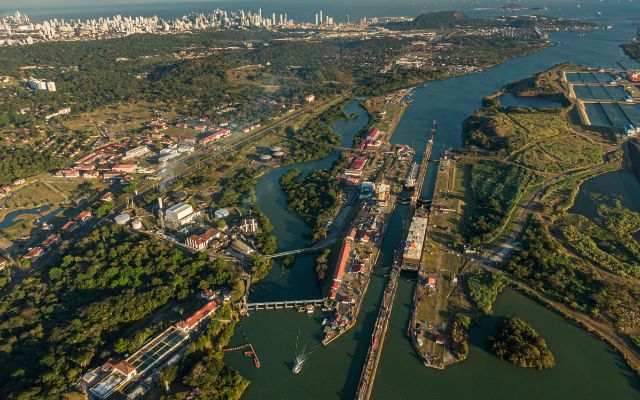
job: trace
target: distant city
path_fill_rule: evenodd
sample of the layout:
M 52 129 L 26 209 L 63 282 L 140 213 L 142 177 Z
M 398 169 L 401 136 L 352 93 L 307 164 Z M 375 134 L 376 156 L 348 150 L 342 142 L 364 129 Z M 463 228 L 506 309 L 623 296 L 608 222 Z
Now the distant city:
M 346 23 L 336 23 L 333 17 L 325 14 L 321 10 L 314 15 L 313 22 L 296 22 L 286 13 L 263 15 L 262 10 L 254 11 L 237 10 L 233 12 L 215 8 L 210 14 L 194 13 L 174 19 L 164 19 L 156 16 L 150 17 L 135 17 L 118 15 L 111 17 L 101 17 L 83 21 L 79 19 L 69 20 L 55 18 L 39 22 L 32 21 L 27 15 L 17 12 L 13 16 L 3 17 L 0 21 L 0 46 L 21 45 L 28 45 L 40 42 L 107 39 L 142 33 L 165 34 L 197 31 L 211 29 L 244 29 L 248 28 L 285 29 L 333 28 L 348 25 L 366 25 L 380 23 L 379 19 L 364 17 L 353 23 L 348 19 Z M 404 17 L 386 18 L 383 20 L 404 20 Z

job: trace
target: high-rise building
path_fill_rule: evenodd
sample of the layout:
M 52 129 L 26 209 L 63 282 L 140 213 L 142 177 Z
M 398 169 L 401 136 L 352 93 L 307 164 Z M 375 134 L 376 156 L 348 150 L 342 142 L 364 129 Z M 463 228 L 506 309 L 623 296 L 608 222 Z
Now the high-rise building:
M 320 24 L 322 25 L 324 23 L 323 16 L 323 12 L 321 9 L 319 13 Z

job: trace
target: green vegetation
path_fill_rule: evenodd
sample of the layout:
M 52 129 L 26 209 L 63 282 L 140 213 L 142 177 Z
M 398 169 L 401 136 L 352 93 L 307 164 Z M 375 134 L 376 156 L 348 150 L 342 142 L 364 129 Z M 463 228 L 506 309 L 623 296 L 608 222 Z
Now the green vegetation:
M 468 356 L 468 332 L 471 321 L 471 318 L 465 314 L 459 313 L 454 316 L 451 326 L 451 350 L 456 359 L 462 361 Z
M 535 288 L 554 297 L 573 308 L 586 313 L 594 318 L 611 322 L 621 332 L 636 332 L 640 324 L 640 288 L 629 282 L 608 279 L 592 267 L 568 257 L 562 247 L 541 222 L 536 218 L 529 223 L 522 240 L 524 248 L 513 255 L 507 265 L 507 271 L 517 277 L 523 279 Z
M 580 255 L 594 264 L 616 274 L 627 276 L 640 277 L 640 246 L 634 235 L 640 228 L 640 214 L 623 207 L 619 201 L 614 201 L 612 207 L 603 202 L 598 205 L 598 217 L 593 221 L 583 216 L 574 214 L 567 214 L 558 221 L 557 228 L 561 237 L 575 253 Z
M 497 297 L 505 286 L 504 280 L 499 276 L 483 270 L 480 269 L 469 272 L 466 276 L 467 291 L 477 308 L 481 310 L 484 314 L 488 315 L 492 314 L 492 306 Z
M 5 383 L 0 390 L 0 398 L 57 398 L 89 368 L 105 361 L 113 351 L 122 351 L 133 346 L 149 333 L 143 327 L 149 326 L 149 318 L 159 312 L 167 312 L 170 301 L 183 303 L 193 300 L 202 287 L 211 287 L 222 282 L 233 288 L 232 296 L 238 296 L 242 289 L 242 281 L 236 272 L 219 263 L 210 263 L 205 254 L 191 255 L 169 247 L 148 237 L 114 225 L 110 228 L 96 229 L 76 245 L 66 251 L 66 255 L 61 263 L 25 279 L 11 288 L 0 301 L 0 313 L 4 316 L 0 328 L 0 351 L 6 361 L 0 367 L 0 379 Z M 131 343 L 117 341 L 126 337 L 134 338 Z
M 496 161 L 482 160 L 473 164 L 471 168 L 471 180 L 470 185 L 471 197 L 474 203 L 467 229 L 467 233 L 470 243 L 475 244 L 491 239 L 506 221 L 508 215 L 516 204 L 531 178 L 531 174 L 526 170 L 517 166 Z
M 320 256 L 316 257 L 316 265 L 314 270 L 317 278 L 320 282 L 324 280 L 329 267 L 329 256 L 331 253 L 331 249 L 324 249 Z
M 492 351 L 499 358 L 505 360 L 522 367 L 542 369 L 550 368 L 555 366 L 555 359 L 553 355 L 549 350 L 544 339 L 525 321 L 519 317 L 515 316 L 504 319 L 502 326 L 494 336 L 489 337 L 489 344 Z
M 191 343 L 188 347 L 183 360 L 180 364 L 171 370 L 163 372 L 163 377 L 169 384 L 182 376 L 182 383 L 191 390 L 181 390 L 166 399 L 179 400 L 191 398 L 193 390 L 200 392 L 197 398 L 217 400 L 238 400 L 250 383 L 237 372 L 223 365 L 223 348 L 227 346 L 233 334 L 237 321 L 229 305 L 223 307 L 209 323 L 206 330 L 196 341 Z
M 326 234 L 326 227 L 333 217 L 340 205 L 339 194 L 339 183 L 331 171 L 315 171 L 302 178 L 298 179 L 302 174 L 300 170 L 295 169 L 288 172 L 282 176 L 280 182 L 288 198 L 288 208 L 292 211 L 300 215 L 313 230 L 312 239 L 315 240 Z
M 640 41 L 636 39 L 636 41 L 626 44 L 622 46 L 626 54 L 630 57 L 636 60 L 640 61 Z

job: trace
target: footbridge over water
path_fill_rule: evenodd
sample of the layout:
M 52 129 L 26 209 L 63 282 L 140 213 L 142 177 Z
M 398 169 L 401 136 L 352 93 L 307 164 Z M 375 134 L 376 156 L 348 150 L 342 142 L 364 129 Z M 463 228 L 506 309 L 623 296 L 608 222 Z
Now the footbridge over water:
M 309 305 L 317 306 L 319 307 L 324 306 L 327 302 L 328 298 L 323 298 L 319 299 L 290 300 L 281 301 L 263 302 L 250 303 L 246 304 L 246 311 L 269 310 L 290 309 L 302 307 Z
M 278 258 L 284 257 L 290 255 L 295 255 L 299 254 L 308 253 L 318 252 L 333 245 L 339 241 L 339 238 L 335 238 L 327 240 L 308 248 L 306 248 L 291 250 L 269 255 L 265 255 L 264 257 L 269 259 Z

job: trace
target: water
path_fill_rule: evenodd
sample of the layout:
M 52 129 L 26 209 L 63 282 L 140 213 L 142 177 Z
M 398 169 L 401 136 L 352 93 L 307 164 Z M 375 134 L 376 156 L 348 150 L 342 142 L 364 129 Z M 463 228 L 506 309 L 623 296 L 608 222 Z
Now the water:
M 401 280 L 390 327 L 376 382 L 373 399 L 445 398 L 508 399 L 516 395 L 525 399 L 601 398 L 626 399 L 637 398 L 639 381 L 629 371 L 620 357 L 608 346 L 582 330 L 574 327 L 552 312 L 513 292 L 501 296 L 495 308 L 498 315 L 517 313 L 529 320 L 547 338 L 560 363 L 556 369 L 542 372 L 518 369 L 489 356 L 483 348 L 483 338 L 496 324 L 490 318 L 473 332 L 472 352 L 468 361 L 444 371 L 426 369 L 411 350 L 406 334 L 413 284 Z M 367 349 L 390 262 L 401 238 L 400 230 L 407 209 L 400 205 L 392 219 L 390 229 L 384 241 L 380 261 L 374 272 L 356 327 L 328 347 L 319 348 L 299 375 L 290 374 L 297 331 L 301 328 L 312 346 L 319 342 L 321 316 L 310 317 L 292 312 L 257 312 L 245 319 L 239 331 L 245 331 L 263 361 L 263 367 L 258 371 L 242 354 L 229 354 L 225 360 L 253 382 L 244 398 L 249 399 L 353 399 Z M 480 106 L 482 98 L 508 83 L 525 78 L 536 72 L 566 61 L 594 67 L 616 67 L 616 60 L 625 59 L 619 45 L 635 35 L 635 29 L 626 18 L 624 7 L 614 8 L 621 17 L 601 20 L 615 25 L 615 29 L 592 31 L 583 36 L 564 31 L 551 36 L 558 45 L 533 55 L 509 61 L 481 73 L 429 83 L 427 87 L 415 90 L 413 105 L 408 108 L 392 139 L 392 143 L 407 144 L 421 151 L 425 148 L 432 120 L 437 119 L 439 126 L 432 158 L 437 158 L 443 148 L 461 148 L 461 123 Z M 258 201 L 274 224 L 281 248 L 293 248 L 305 243 L 308 230 L 300 220 L 286 212 L 277 184 L 282 169 L 265 176 L 257 186 Z M 254 296 L 262 295 L 261 286 L 269 287 L 268 294 L 277 298 L 314 297 L 319 293 L 308 261 L 299 259 L 292 270 L 283 272 L 276 266 L 265 282 L 257 285 Z M 435 169 L 429 168 L 422 195 L 428 198 L 432 194 Z M 321 168 L 330 163 L 327 159 L 305 164 L 305 168 Z M 239 332 L 233 340 L 241 343 L 242 337 Z
M 333 152 L 330 156 L 319 160 L 299 164 L 295 164 L 274 170 L 261 177 L 255 188 L 257 201 L 261 208 L 269 218 L 273 226 L 273 233 L 278 239 L 278 251 L 285 251 L 308 247 L 311 230 L 298 215 L 287 210 L 287 198 L 280 185 L 280 178 L 287 172 L 293 169 L 300 169 L 304 175 L 316 170 L 328 169 L 338 159 L 338 152 Z M 316 255 L 298 255 L 292 267 L 283 270 L 277 261 L 266 279 L 256 286 L 251 296 L 252 301 L 264 301 L 294 299 L 315 298 L 321 298 L 321 291 L 316 282 L 314 267 Z M 333 123 L 334 132 L 341 135 L 341 147 L 351 147 L 354 137 L 368 122 L 368 117 L 364 109 L 355 101 L 347 105 L 344 110 L 347 115 L 354 113 L 359 117 L 355 119 L 340 120 Z
M 632 173 L 624 171 L 616 171 L 603 174 L 590 179 L 583 183 L 572 207 L 569 212 L 582 215 L 591 218 L 597 217 L 597 207 L 601 202 L 602 195 L 612 199 L 619 199 L 624 207 L 625 207 L 640 213 L 640 184 Z
M 404 281 L 400 288 L 392 316 L 373 395 L 372 399 L 415 399 L 417 393 L 423 393 L 425 398 L 437 400 L 446 399 L 477 399 L 510 400 L 516 397 L 520 400 L 559 399 L 637 399 L 640 382 L 626 366 L 624 360 L 605 343 L 566 321 L 557 314 L 512 290 L 508 289 L 499 297 L 494 306 L 494 316 L 483 319 L 480 326 L 473 326 L 470 333 L 470 350 L 467 360 L 441 371 L 426 368 L 420 363 L 406 337 L 412 290 Z M 495 332 L 502 316 L 519 315 L 531 324 L 546 341 L 556 360 L 556 367 L 542 371 L 521 368 L 499 359 L 489 352 L 485 339 Z M 402 373 L 393 373 L 389 366 L 402 367 Z M 415 388 L 418 381 L 420 389 Z
M 24 220 L 21 216 L 28 215 L 40 215 L 50 209 L 50 206 L 46 205 L 37 208 L 25 209 L 12 211 L 6 214 L 4 218 L 0 223 L 0 229 L 10 228 L 18 224 Z M 56 211 L 52 212 L 55 216 Z

